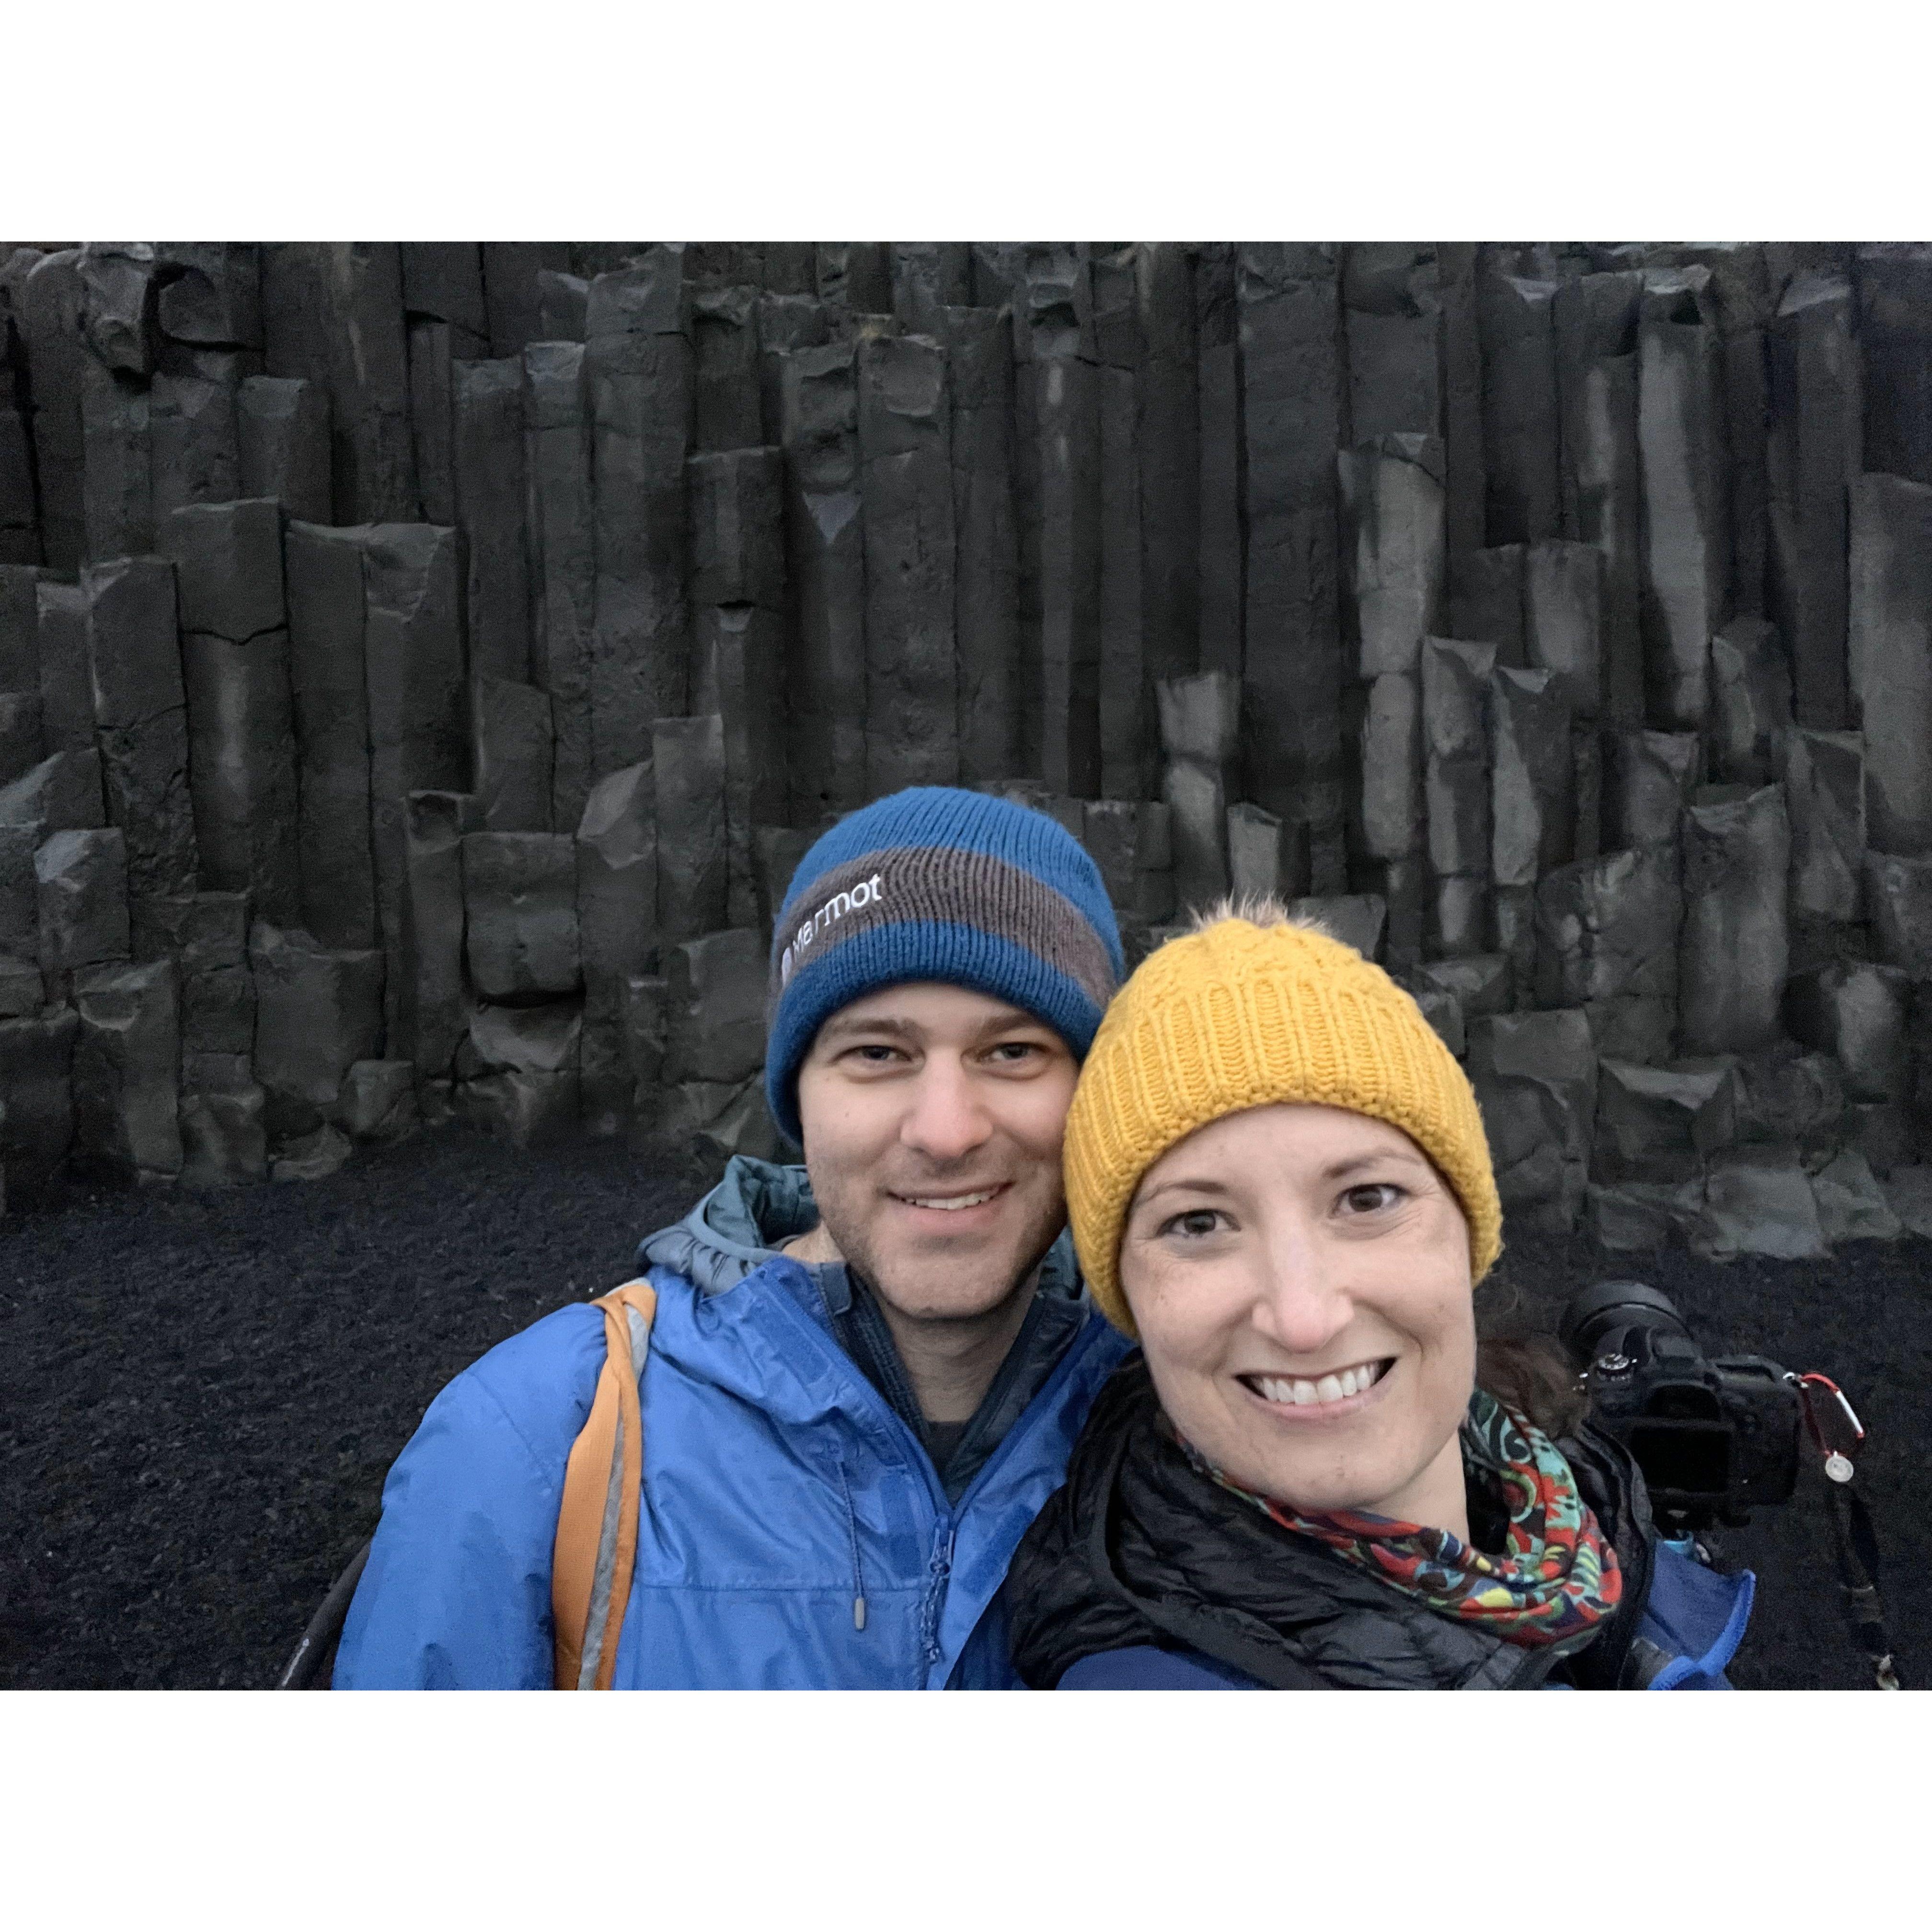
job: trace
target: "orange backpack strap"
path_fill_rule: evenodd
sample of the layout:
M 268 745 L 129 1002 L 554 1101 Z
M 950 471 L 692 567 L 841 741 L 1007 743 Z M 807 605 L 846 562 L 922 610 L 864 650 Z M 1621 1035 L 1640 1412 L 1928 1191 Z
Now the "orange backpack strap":
M 611 1688 L 618 1640 L 634 1565 L 641 1495 L 643 1450 L 640 1386 L 656 1306 L 655 1290 L 641 1279 L 626 1283 L 595 1303 L 604 1312 L 607 1351 L 588 1419 L 574 1444 L 568 1461 L 554 1556 L 554 1687 L 560 1690 Z

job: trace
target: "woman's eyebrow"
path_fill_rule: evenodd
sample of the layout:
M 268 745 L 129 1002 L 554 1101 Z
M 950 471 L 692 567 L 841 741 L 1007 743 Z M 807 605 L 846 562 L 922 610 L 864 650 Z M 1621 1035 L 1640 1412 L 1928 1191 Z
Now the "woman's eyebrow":
M 1322 1178 L 1326 1182 L 1331 1183 L 1344 1179 L 1352 1174 L 1394 1162 L 1410 1165 L 1426 1165 L 1401 1149 L 1381 1149 L 1342 1159 L 1324 1170 Z
M 1139 1196 L 1139 1204 L 1144 1205 L 1166 1192 L 1181 1190 L 1225 1196 L 1232 1191 L 1226 1184 L 1212 1178 L 1180 1176 L 1164 1180 Z

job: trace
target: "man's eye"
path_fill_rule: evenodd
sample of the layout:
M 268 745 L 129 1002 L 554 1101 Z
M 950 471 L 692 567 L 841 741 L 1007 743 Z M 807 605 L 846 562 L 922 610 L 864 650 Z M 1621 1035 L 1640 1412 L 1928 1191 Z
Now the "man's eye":
M 1224 1218 L 1219 1210 L 1202 1209 L 1187 1210 L 1170 1218 L 1159 1231 L 1162 1236 L 1174 1235 L 1184 1240 L 1201 1239 L 1216 1232 Z
M 880 1043 L 868 1043 L 856 1046 L 851 1052 L 864 1064 L 875 1066 L 888 1064 L 899 1057 L 899 1048 Z
M 1005 1064 L 1022 1064 L 1038 1056 L 1042 1051 L 1036 1042 L 1028 1041 L 1002 1042 L 990 1049 L 990 1057 L 997 1062 Z
M 1393 1184 L 1382 1183 L 1363 1184 L 1346 1190 L 1341 1198 L 1344 1211 L 1354 1214 L 1374 1214 L 1393 1206 L 1404 1196 L 1404 1190 Z

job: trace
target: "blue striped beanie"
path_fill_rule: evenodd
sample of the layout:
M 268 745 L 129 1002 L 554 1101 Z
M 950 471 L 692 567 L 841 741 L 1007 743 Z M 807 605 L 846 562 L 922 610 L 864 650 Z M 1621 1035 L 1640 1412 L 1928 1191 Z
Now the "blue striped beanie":
M 769 985 L 766 1092 L 774 1120 L 794 1141 L 803 1141 L 796 1104 L 796 1073 L 822 1023 L 839 1009 L 888 985 L 926 981 L 954 984 L 1006 1000 L 1045 1022 L 1083 1058 L 1124 970 L 1116 921 L 1097 867 L 1078 842 L 1054 820 L 996 796 L 946 788 L 916 788 L 896 793 L 850 815 L 820 836 L 802 859 L 775 922 Z

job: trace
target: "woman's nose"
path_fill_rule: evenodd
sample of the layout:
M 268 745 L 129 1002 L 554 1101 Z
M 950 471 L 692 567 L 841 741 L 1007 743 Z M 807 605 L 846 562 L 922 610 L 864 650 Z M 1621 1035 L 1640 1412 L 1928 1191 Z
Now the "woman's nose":
M 1270 1242 L 1265 1256 L 1266 1276 L 1256 1299 L 1252 1318 L 1258 1331 L 1288 1352 L 1300 1356 L 1316 1355 L 1342 1332 L 1352 1317 L 1354 1306 L 1345 1270 L 1319 1240 L 1300 1236 Z

